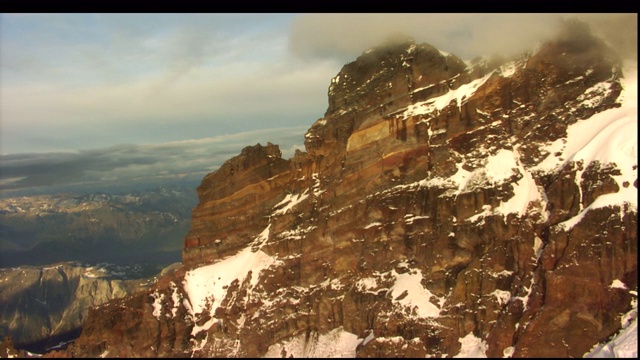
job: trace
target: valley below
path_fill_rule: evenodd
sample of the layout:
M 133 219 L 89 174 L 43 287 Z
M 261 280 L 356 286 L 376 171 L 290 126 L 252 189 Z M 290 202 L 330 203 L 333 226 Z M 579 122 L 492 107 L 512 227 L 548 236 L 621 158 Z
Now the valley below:
M 16 347 L 36 353 L 43 353 L 78 337 L 90 307 L 133 293 L 151 285 L 164 268 L 181 261 L 182 239 L 189 229 L 191 212 L 197 200 L 193 189 L 184 187 L 161 187 L 153 190 L 119 194 L 93 193 L 82 195 L 69 193 L 15 197 L 0 199 L 0 339 L 10 335 Z

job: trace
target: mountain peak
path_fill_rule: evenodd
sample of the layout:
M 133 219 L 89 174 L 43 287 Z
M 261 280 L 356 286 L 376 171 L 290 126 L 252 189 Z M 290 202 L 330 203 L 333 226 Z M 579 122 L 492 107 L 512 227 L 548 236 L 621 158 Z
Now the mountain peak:
M 401 94 L 409 92 L 414 89 L 436 84 L 453 78 L 464 71 L 466 64 L 456 56 L 443 52 L 428 44 L 416 44 L 412 38 L 404 37 L 395 37 L 382 44 L 366 51 L 354 61 L 345 65 L 337 75 L 332 80 L 329 89 L 329 106 L 324 117 L 352 112 L 362 114 L 387 106 Z M 392 105 L 392 110 L 407 105 L 408 101 Z
M 588 25 L 577 20 L 565 20 L 559 33 L 556 37 L 544 43 L 533 57 L 530 63 L 538 72 L 546 74 L 553 74 L 566 81 L 588 72 L 590 74 L 595 71 L 601 73 L 611 72 L 611 68 L 616 68 L 618 73 L 622 63 L 620 57 L 601 39 L 593 35 Z

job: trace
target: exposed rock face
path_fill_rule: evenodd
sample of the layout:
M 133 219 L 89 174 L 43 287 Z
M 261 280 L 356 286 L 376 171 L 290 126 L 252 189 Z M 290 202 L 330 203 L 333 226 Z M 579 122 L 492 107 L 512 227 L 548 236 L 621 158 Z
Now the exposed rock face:
M 323 356 L 394 357 L 452 356 L 468 354 L 469 344 L 488 357 L 579 357 L 620 329 L 621 316 L 637 304 L 637 138 L 637 107 L 630 81 L 623 92 L 624 75 L 618 60 L 584 29 L 569 29 L 581 36 L 563 37 L 509 63 L 491 66 L 481 61 L 471 65 L 431 47 L 407 42 L 369 50 L 333 78 L 325 117 L 316 121 L 304 137 L 306 150 L 284 161 L 275 145 L 249 147 L 203 180 L 191 230 L 185 241 L 184 268 L 144 292 L 92 311 L 81 338 L 62 356 Z
M 206 176 L 198 189 L 200 203 L 193 211 L 191 229 L 185 239 L 183 257 L 183 263 L 189 264 L 195 261 L 201 262 L 222 257 L 234 252 L 248 243 L 247 239 L 264 228 L 269 220 L 259 215 L 269 211 L 279 201 L 287 183 L 292 179 L 289 173 L 289 161 L 283 160 L 278 146 L 270 143 L 265 147 L 259 144 L 244 148 L 240 155 L 225 162 L 217 171 Z
M 102 304 L 116 298 L 120 298 L 151 285 L 148 280 L 122 280 L 116 278 L 103 267 L 87 267 L 72 263 L 62 263 L 45 267 L 34 267 L 26 266 L 9 269 L 0 269 L 0 337 L 10 335 L 16 347 L 39 353 L 62 342 L 72 340 L 80 334 L 82 325 L 88 314 L 90 307 Z

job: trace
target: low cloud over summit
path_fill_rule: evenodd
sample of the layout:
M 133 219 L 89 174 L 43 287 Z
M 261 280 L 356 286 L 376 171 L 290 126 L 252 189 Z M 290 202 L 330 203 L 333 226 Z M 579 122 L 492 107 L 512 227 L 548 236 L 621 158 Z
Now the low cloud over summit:
M 464 59 L 497 54 L 511 56 L 529 50 L 541 42 L 550 39 L 556 32 L 563 19 L 574 18 L 584 21 L 590 25 L 596 35 L 602 37 L 624 57 L 636 57 L 637 49 L 637 14 L 476 14 L 459 14 L 306 14 L 295 19 L 290 40 L 290 47 L 295 54 L 302 57 L 335 57 L 343 61 L 350 61 L 366 49 L 376 45 L 390 34 L 400 32 L 414 37 L 417 42 L 426 42 L 438 48 L 455 54 Z

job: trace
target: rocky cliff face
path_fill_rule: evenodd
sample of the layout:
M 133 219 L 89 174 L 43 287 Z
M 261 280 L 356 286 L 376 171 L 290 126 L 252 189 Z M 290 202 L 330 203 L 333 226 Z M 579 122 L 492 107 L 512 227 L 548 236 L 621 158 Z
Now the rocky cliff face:
M 145 279 L 131 280 L 123 279 L 143 270 L 137 267 L 125 268 L 114 266 L 84 266 L 74 263 L 61 263 L 43 267 L 34 267 L 26 266 L 8 269 L 0 269 L 0 338 L 11 336 L 14 347 L 40 353 L 57 345 L 74 339 L 79 335 L 90 308 L 107 302 L 113 299 L 120 298 L 149 286 L 154 281 Z
M 313 124 L 305 136 L 306 151 L 282 160 L 276 144 L 250 146 L 202 181 L 191 229 L 184 242 L 183 269 L 161 279 L 151 289 L 92 310 L 81 337 L 62 356 L 311 356 L 406 357 L 473 355 L 527 357 L 580 356 L 621 329 L 621 318 L 637 305 L 637 76 L 624 69 L 608 48 L 585 29 L 573 28 L 570 36 L 562 36 L 515 60 L 495 65 L 481 60 L 468 64 L 455 56 L 409 40 L 368 50 L 331 80 L 328 112 Z

